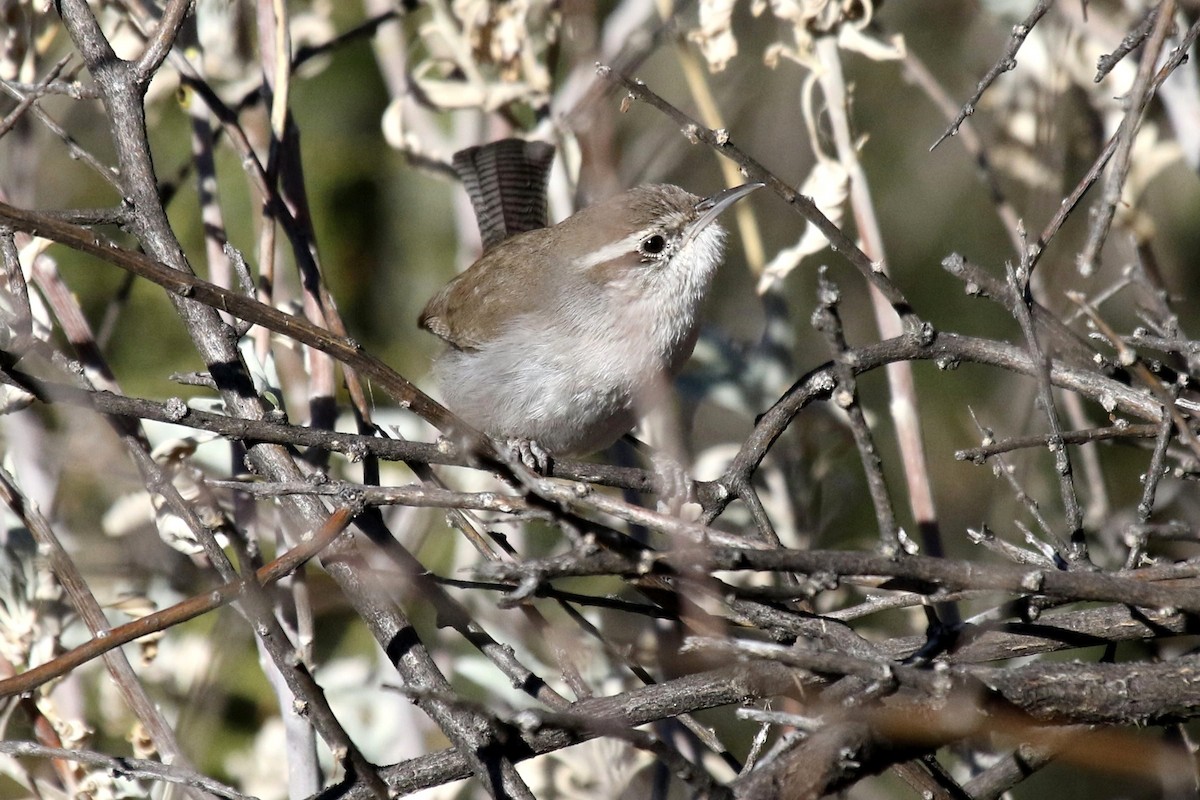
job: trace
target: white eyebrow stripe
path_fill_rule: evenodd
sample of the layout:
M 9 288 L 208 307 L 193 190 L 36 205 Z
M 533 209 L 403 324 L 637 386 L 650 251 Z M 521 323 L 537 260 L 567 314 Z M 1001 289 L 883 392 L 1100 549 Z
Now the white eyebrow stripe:
M 604 246 L 576 260 L 575 265 L 577 269 L 585 271 L 611 260 L 635 251 L 642 239 L 649 234 L 649 231 L 639 231 L 623 239 Z

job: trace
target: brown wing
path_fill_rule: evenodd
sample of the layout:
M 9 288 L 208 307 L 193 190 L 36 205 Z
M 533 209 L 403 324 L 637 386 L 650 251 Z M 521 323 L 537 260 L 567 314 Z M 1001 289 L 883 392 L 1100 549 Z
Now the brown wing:
M 518 317 L 533 311 L 539 303 L 543 303 L 549 275 L 535 267 L 547 257 L 541 232 L 529 232 L 506 239 L 486 253 L 467 270 L 453 279 L 428 302 L 418 320 L 419 325 L 458 349 L 471 350 L 479 348 L 502 330 L 503 326 Z
M 445 287 L 439 293 L 429 300 L 418 318 L 418 325 L 434 334 L 448 343 L 461 349 L 467 349 L 464 344 L 457 341 L 449 322 L 446 318 L 445 306 L 446 302 L 444 298 L 449 287 Z

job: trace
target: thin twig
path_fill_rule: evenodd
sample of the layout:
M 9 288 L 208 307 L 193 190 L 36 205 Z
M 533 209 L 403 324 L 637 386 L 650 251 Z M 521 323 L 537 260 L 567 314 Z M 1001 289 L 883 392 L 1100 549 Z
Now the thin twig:
M 1174 427 L 1172 418 L 1165 417 L 1160 424 L 1153 454 L 1142 477 L 1143 489 L 1142 497 L 1137 506 L 1137 522 L 1136 529 L 1141 529 L 1147 524 L 1154 508 L 1154 503 L 1158 486 L 1164 474 L 1167 453 L 1171 440 Z M 1132 569 L 1137 565 L 1141 557 L 1145 543 L 1145 536 L 1138 536 L 1130 543 L 1125 565 L 1127 569 Z
M 1070 546 L 1065 554 L 1069 563 L 1088 562 L 1087 543 L 1082 531 L 1082 514 L 1074 484 L 1071 457 L 1063 441 L 1063 432 L 1053 395 L 1050 374 L 1050 360 L 1041 347 L 1028 305 L 1030 301 L 1029 282 L 1029 259 L 1023 256 L 1020 266 L 1015 269 L 1010 262 L 1006 263 L 1010 291 L 1018 302 L 1014 305 L 1015 315 L 1024 335 L 1030 356 L 1037 368 L 1036 374 L 1039 401 L 1048 420 L 1050 431 L 1050 450 L 1053 454 Z
M 176 396 L 161 402 L 102 391 L 91 391 L 38 378 L 16 369 L 8 369 L 2 373 L 46 403 L 60 403 L 92 409 L 101 414 L 165 422 L 217 434 L 246 444 L 269 443 L 318 448 L 334 453 L 342 453 L 354 462 L 369 455 L 388 460 L 409 463 L 478 467 L 478 459 L 447 442 L 431 443 L 315 429 L 290 423 L 240 418 L 199 410 Z M 652 476 L 647 470 L 568 459 L 555 459 L 549 476 L 645 492 L 652 491 Z M 720 490 L 712 482 L 697 482 L 697 500 L 710 503 Z
M 1130 369 L 1142 383 L 1162 403 L 1165 413 L 1172 418 L 1180 437 L 1196 457 L 1200 459 L 1200 441 L 1175 401 L 1175 391 L 1182 387 L 1169 388 L 1154 374 L 1140 357 L 1130 348 L 1123 341 L 1090 304 L 1079 293 L 1068 293 L 1069 298 L 1081 306 L 1092 324 L 1100 333 L 1118 352 L 1118 362 Z
M 102 608 L 73 561 L 46 519 L 35 506 L 30 505 L 11 476 L 0 467 L 0 498 L 32 534 L 43 556 L 48 559 L 52 571 L 62 585 L 76 610 L 93 636 L 102 636 L 111 629 Z M 191 770 L 191 764 L 179 746 L 171 728 L 152 701 L 123 652 L 118 650 L 105 652 L 103 658 L 105 665 L 124 700 L 146 729 L 160 753 L 180 769 Z M 203 796 L 193 790 L 192 795 Z
M 34 758 L 57 759 L 84 764 L 103 769 L 115 776 L 153 780 L 204 790 L 215 796 L 228 798 L 232 800 L 255 800 L 252 796 L 243 794 L 218 781 L 175 764 L 129 757 L 116 757 L 103 753 L 75 748 L 50 747 L 39 743 L 26 741 L 0 741 L 0 753 L 13 758 Z
M 1116 151 L 1118 144 L 1118 135 L 1113 135 L 1072 192 L 1060 204 L 1058 209 L 1041 233 L 1031 249 L 1030 260 L 1030 269 L 1036 266 L 1048 245 L 1077 206 L 1085 193 L 1096 181 Z M 1178 66 L 1186 60 L 1189 48 L 1200 33 L 1200 21 L 1196 21 L 1189 29 L 1178 45 L 1173 50 L 1155 76 L 1150 90 L 1151 96 Z
M 26 106 L 42 124 L 64 143 L 70 156 L 81 161 L 91 167 L 98 175 L 119 192 L 121 187 L 118 171 L 101 163 L 99 159 L 88 150 L 83 147 L 61 126 L 42 110 L 35 101 Z M 0 81 L 0 88 L 22 104 L 27 97 L 12 84 L 6 81 Z
M 825 573 L 843 576 L 879 577 L 897 579 L 896 587 L 929 594 L 935 586 L 950 592 L 986 589 L 1022 594 L 1038 594 L 1078 601 L 1089 600 L 1124 603 L 1145 608 L 1200 611 L 1200 589 L 1182 585 L 1153 585 L 1136 579 L 1136 571 L 1117 576 L 1093 572 L 1033 569 L 1004 564 L 984 564 L 956 559 L 913 556 L 899 560 L 860 552 L 832 551 L 763 550 L 714 546 L 697 555 L 703 562 L 693 566 L 711 570 L 776 572 L 786 570 L 807 574 Z M 610 551 L 598 553 L 574 553 L 515 564 L 493 562 L 476 567 L 476 575 L 484 580 L 522 581 L 535 574 L 542 580 L 570 577 L 605 575 L 637 576 L 674 573 L 670 563 L 679 553 L 644 554 L 636 559 Z
M 858 397 L 857 383 L 853 371 L 846 362 L 848 349 L 837 308 L 840 297 L 837 287 L 827 279 L 825 268 L 819 272 L 818 298 L 819 307 L 813 316 L 813 324 L 825 337 L 830 348 L 838 383 L 832 394 L 833 402 L 847 413 L 852 433 L 859 453 L 873 505 L 879 530 L 879 547 L 882 554 L 897 557 L 902 551 L 897 524 L 882 470 L 882 460 L 875 445 Z
M 10 678 L 0 680 L 0 697 L 8 697 L 29 692 L 123 645 L 145 636 L 162 631 L 238 600 L 247 589 L 246 579 L 238 578 L 161 610 L 116 627 L 106 627 L 93 638 L 50 660 Z M 254 572 L 253 577 L 260 587 L 265 587 L 283 578 L 317 555 L 351 523 L 356 512 L 351 506 L 342 506 L 332 513 L 325 525 L 295 547 Z
M 1013 471 L 1002 457 L 994 456 L 993 473 L 1008 484 L 1018 502 L 1023 505 L 1045 536 L 1055 541 L 1059 556 L 1064 564 L 1070 560 L 1066 558 L 1067 542 L 1057 535 L 1039 508 L 1038 502 L 1021 487 L 1014 476 Z M 970 409 L 972 419 L 985 439 L 991 439 L 991 431 L 984 427 L 975 414 L 974 409 Z M 1055 437 L 1052 433 L 1051 443 L 1061 443 L 1061 434 Z
M 909 329 L 919 329 L 921 324 L 900 289 L 854 242 L 820 211 L 812 199 L 801 194 L 731 142 L 726 131 L 713 131 L 701 125 L 640 82 L 631 79 L 603 65 L 596 67 L 600 76 L 626 89 L 632 97 L 645 102 L 664 113 L 679 125 L 682 133 L 692 141 L 702 142 L 738 164 L 747 178 L 764 183 L 817 229 L 829 242 L 834 251 L 842 254 L 882 295 Z
M 193 5 L 193 0 L 170 0 L 165 7 L 154 32 L 149 38 L 142 54 L 137 60 L 133 69 L 136 80 L 144 86 L 148 84 L 165 61 L 175 42 Z
M 1111 53 L 1100 56 L 1097 61 L 1097 71 L 1094 77 L 1094 82 L 1099 83 L 1131 52 L 1142 44 L 1150 34 L 1162 6 L 1158 5 L 1147 10 L 1139 24 L 1129 31 L 1118 46 Z
M 1125 99 L 1126 111 L 1115 137 L 1117 145 L 1105 182 L 1103 195 L 1090 211 L 1090 223 L 1088 236 L 1077 259 L 1077 266 L 1083 276 L 1090 275 L 1095 269 L 1100 252 L 1106 239 L 1130 169 L 1134 140 L 1145 109 L 1154 92 L 1153 80 L 1157 61 L 1169 31 L 1174 23 L 1175 0 L 1163 0 L 1158 7 L 1153 31 L 1143 50 L 1136 78 Z
M 1031 31 L 1049 9 L 1054 0 L 1039 0 L 1024 21 L 1012 29 L 1008 45 L 1000 58 L 978 83 L 975 91 L 945 131 L 929 148 L 931 152 L 948 137 L 956 135 L 961 124 L 974 113 L 977 104 L 984 93 L 1001 74 L 1010 71 L 1016 67 L 1015 56 Z
M 816 48 L 822 67 L 818 77 L 825 96 L 838 158 L 850 178 L 850 199 L 865 252 L 878 272 L 888 274 L 887 260 L 882 233 L 866 174 L 858 157 L 858 149 L 853 140 L 849 111 L 849 99 L 836 37 L 828 35 L 817 39 Z M 932 555 L 941 555 L 944 551 L 925 450 L 920 408 L 911 363 L 898 362 L 888 366 L 886 371 L 891 399 L 890 407 L 902 461 L 910 509 L 926 551 Z M 884 305 L 880 293 L 871 291 L 876 324 L 882 337 L 891 338 L 901 334 L 902 326 Z M 952 607 L 944 607 L 947 624 L 956 621 L 959 613 Z M 898 527 L 893 523 L 892 532 L 896 537 L 895 546 L 900 547 Z
M 854 349 L 852 363 L 857 376 L 874 369 L 883 361 L 906 359 L 932 360 L 941 365 L 954 365 L 967 361 L 988 364 L 1032 376 L 1035 367 L 1025 352 L 1008 344 L 943 332 L 928 340 L 918 336 L 907 336 Z M 828 398 L 836 380 L 830 363 L 815 368 L 799 379 L 759 420 L 718 482 L 727 492 L 717 494 L 714 506 L 706 508 L 705 519 L 713 519 L 737 493 L 737 488 L 749 479 L 766 453 L 801 411 L 816 400 Z M 1054 385 L 1078 392 L 1099 402 L 1106 410 L 1130 413 L 1153 422 L 1161 420 L 1163 411 L 1160 403 L 1146 391 L 1134 389 L 1101 375 L 1092 369 L 1078 369 L 1053 361 L 1050 366 L 1051 381 Z
M 571 712 L 596 724 L 618 724 L 631 728 L 690 712 L 790 692 L 795 686 L 794 671 L 782 665 L 757 662 L 752 664 L 738 664 L 698 673 L 631 690 L 614 697 L 599 697 L 578 701 L 569 708 Z M 401 794 L 470 776 L 469 766 L 462 755 L 450 749 L 387 766 L 382 771 L 392 789 Z M 521 737 L 520 747 L 513 747 L 514 758 L 523 759 L 558 750 L 593 738 L 591 731 L 570 731 L 552 728 Z M 360 800 L 363 796 L 362 790 L 350 789 L 343 800 Z
M 62 57 L 49 69 L 44 77 L 37 83 L 24 90 L 16 89 L 14 84 L 7 82 L 3 83 L 15 91 L 9 92 L 20 98 L 16 107 L 0 121 L 0 138 L 4 137 L 17 123 L 24 115 L 41 97 L 45 92 L 47 86 L 53 82 L 73 57 L 69 54 Z
M 1062 432 L 1059 438 L 1064 444 L 1079 445 L 1090 443 L 1120 439 L 1143 439 L 1155 437 L 1161 427 L 1155 425 L 1127 424 Z M 990 457 L 1016 450 L 1050 446 L 1053 437 L 1047 433 L 1027 436 L 1006 438 L 988 442 L 978 447 L 960 449 L 955 451 L 954 456 L 956 460 L 981 464 Z
M 1007 196 L 988 155 L 986 147 L 970 121 L 965 118 L 959 121 L 959 127 L 954 134 L 975 161 L 978 172 L 988 192 L 1013 246 L 1014 253 L 1019 253 L 1022 245 L 1021 238 L 1018 234 L 1019 218 L 1016 210 Z M 912 50 L 907 49 L 904 56 L 905 73 L 925 92 L 946 118 L 954 120 L 957 107 L 941 84 Z
M 145 255 L 122 248 L 102 237 L 77 226 L 62 222 L 0 202 L 0 219 L 6 220 L 13 228 L 58 241 L 153 281 L 180 297 L 199 302 L 249 320 L 323 351 L 372 375 L 373 380 L 402 404 L 441 429 L 467 430 L 466 426 L 412 384 L 363 351 L 354 340 L 335 336 L 303 319 L 258 302 L 198 278 L 192 274 L 168 267 Z M 232 355 L 233 364 L 241 360 Z

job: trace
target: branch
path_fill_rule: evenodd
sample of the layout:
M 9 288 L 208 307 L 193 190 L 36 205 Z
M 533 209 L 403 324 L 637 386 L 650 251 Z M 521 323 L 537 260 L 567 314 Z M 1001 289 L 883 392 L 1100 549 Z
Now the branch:
M 238 600 L 246 589 L 246 580 L 228 582 L 169 607 L 116 627 L 106 628 L 90 640 L 46 662 L 0 682 L 0 697 L 8 697 L 29 692 L 114 649 L 137 639 L 163 630 Z M 334 511 L 324 526 L 291 550 L 255 571 L 253 576 L 259 585 L 265 587 L 288 575 L 314 557 L 349 526 L 356 512 L 345 506 Z
M 850 576 L 895 579 L 887 588 L 900 588 L 925 594 L 986 589 L 1023 595 L 1036 594 L 1072 601 L 1099 601 L 1125 603 L 1137 607 L 1200 612 L 1200 589 L 1181 585 L 1159 586 L 1136 580 L 1136 570 L 1121 577 L 1093 572 L 1068 572 L 916 555 L 897 560 L 858 552 L 836 551 L 763 550 L 717 546 L 695 551 L 676 550 L 671 553 L 642 552 L 636 559 L 614 552 L 574 553 L 521 563 L 489 563 L 476 566 L 476 575 L 482 579 L 516 583 L 557 578 L 605 575 L 638 576 L 679 574 L 675 564 L 687 563 L 690 568 L 717 571 L 797 572 L 810 575 Z
M 214 795 L 232 800 L 255 800 L 251 796 L 243 794 L 217 781 L 174 764 L 165 764 L 159 761 L 126 757 L 115 757 L 94 751 L 72 748 L 49 747 L 34 742 L 22 741 L 0 741 L 0 753 L 15 758 L 40 758 L 65 760 L 101 768 L 116 776 L 155 780 L 203 790 Z
M 750 180 L 764 183 L 818 230 L 826 238 L 833 250 L 843 255 L 883 297 L 892 307 L 908 330 L 919 329 L 922 324 L 899 288 L 848 236 L 821 212 L 812 199 L 800 193 L 777 177 L 759 162 L 730 142 L 727 131 L 714 131 L 701 125 L 638 81 L 633 80 L 600 64 L 596 70 L 601 77 L 625 88 L 633 98 L 644 101 L 661 111 L 679 124 L 682 133 L 693 142 L 702 142 L 739 165 L 743 174 Z

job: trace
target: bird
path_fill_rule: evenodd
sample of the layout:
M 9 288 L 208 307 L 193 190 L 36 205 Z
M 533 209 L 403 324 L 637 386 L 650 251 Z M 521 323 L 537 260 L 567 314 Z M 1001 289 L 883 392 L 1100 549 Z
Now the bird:
M 640 415 L 659 402 L 664 388 L 683 366 L 696 344 L 702 305 L 724 253 L 725 231 L 715 220 L 721 212 L 762 184 L 748 183 L 703 198 L 672 184 L 644 184 L 604 199 L 547 228 L 537 224 L 539 212 L 544 216 L 545 145 L 532 149 L 544 166 L 506 166 L 505 157 L 520 162 L 532 143 L 510 139 L 461 152 L 454 161 L 467 176 L 486 244 L 481 257 L 429 299 L 417 322 L 447 345 L 433 368 L 444 404 L 468 424 L 498 440 L 528 467 L 545 472 L 554 456 L 583 456 L 605 448 L 633 428 Z M 518 188 L 526 215 L 510 214 L 517 222 L 496 224 L 503 202 L 479 194 L 496 194 L 513 171 L 523 176 L 506 182 Z M 543 180 L 540 205 L 530 186 Z

